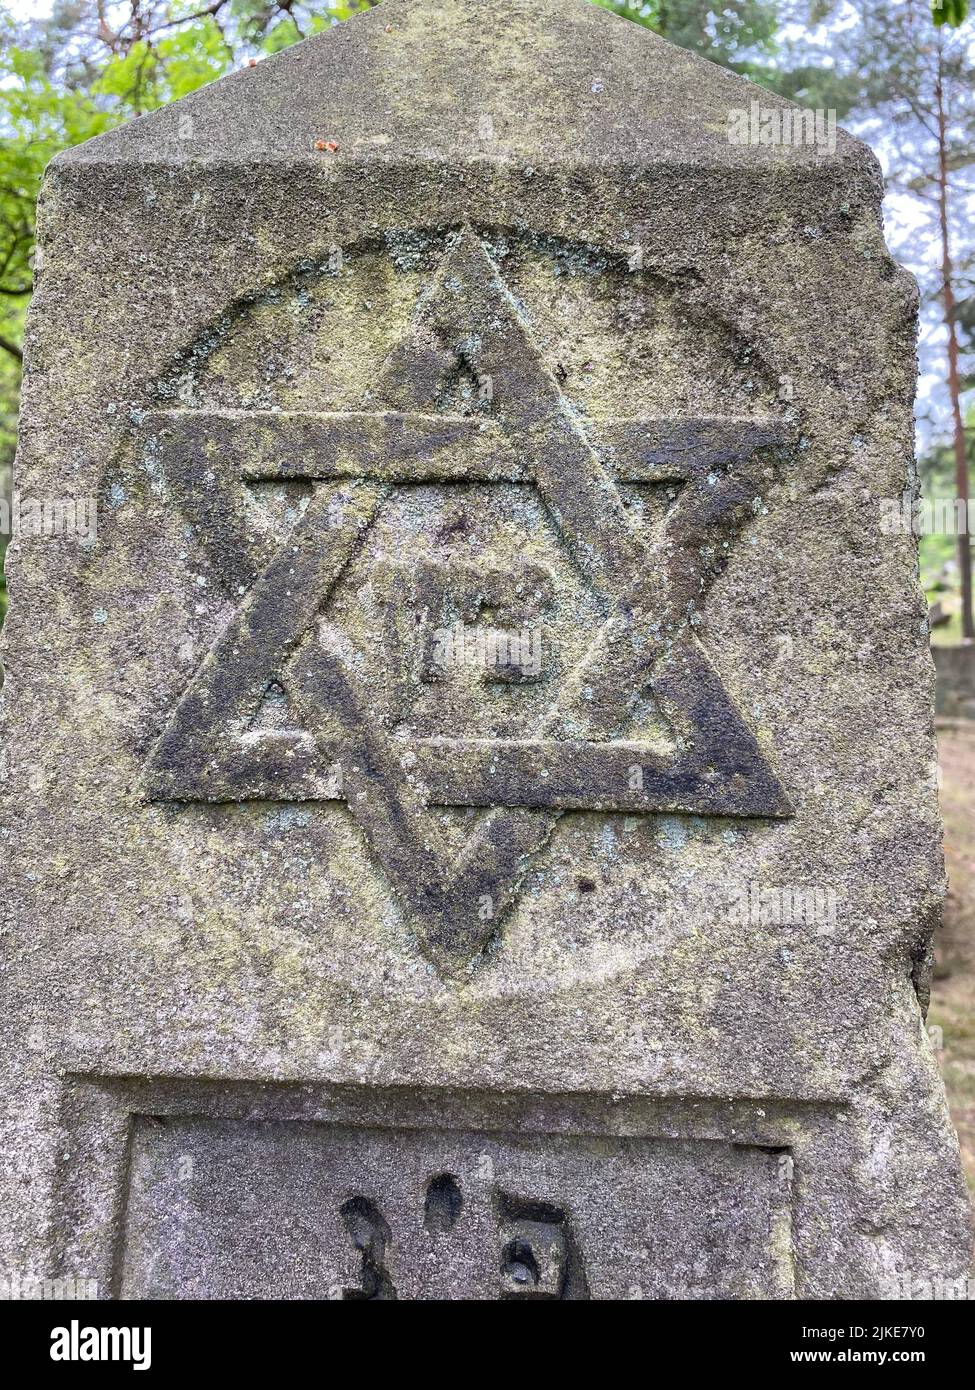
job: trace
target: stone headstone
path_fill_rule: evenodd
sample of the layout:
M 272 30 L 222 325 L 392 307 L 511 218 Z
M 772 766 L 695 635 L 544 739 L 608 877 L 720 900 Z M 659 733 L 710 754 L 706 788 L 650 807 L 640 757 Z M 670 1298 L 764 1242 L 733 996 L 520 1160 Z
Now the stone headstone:
M 948 717 L 972 717 L 975 712 L 975 645 L 969 644 L 932 645 L 931 649 L 937 675 L 936 714 Z
M 968 1215 L 957 1150 L 923 1014 L 932 934 L 943 896 L 929 661 L 911 537 L 882 534 L 878 507 L 909 479 L 916 292 L 883 247 L 878 164 L 853 138 L 785 142 L 787 105 L 581 0 L 387 0 L 379 9 L 55 159 L 44 184 L 37 294 L 31 312 L 18 488 L 38 498 L 97 499 L 97 538 L 25 537 L 12 549 L 4 699 L 6 922 L 2 1267 L 27 1279 L 91 1279 L 103 1297 L 694 1298 L 921 1296 L 968 1271 Z

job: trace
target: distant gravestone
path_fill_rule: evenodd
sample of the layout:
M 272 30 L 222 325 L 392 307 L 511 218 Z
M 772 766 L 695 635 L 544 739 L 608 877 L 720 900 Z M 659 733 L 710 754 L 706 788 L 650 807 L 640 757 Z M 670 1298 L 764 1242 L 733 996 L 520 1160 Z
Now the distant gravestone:
M 26 537 L 12 548 L 5 704 L 6 1003 L 3 1266 L 22 1280 L 90 1280 L 103 1297 L 626 1298 L 945 1296 L 968 1271 L 968 1212 L 955 1141 L 923 1016 L 931 939 L 943 892 L 931 710 L 932 678 L 911 536 L 882 534 L 877 503 L 903 494 L 910 468 L 915 288 L 885 252 L 878 215 L 882 179 L 868 150 L 824 123 L 788 140 L 789 107 L 581 0 L 388 0 L 375 11 L 56 159 L 41 197 L 41 256 L 29 335 L 18 488 L 39 498 L 97 498 L 98 539 Z
M 933 645 L 931 649 L 937 675 L 936 714 L 947 717 L 975 718 L 975 646 L 969 644 Z

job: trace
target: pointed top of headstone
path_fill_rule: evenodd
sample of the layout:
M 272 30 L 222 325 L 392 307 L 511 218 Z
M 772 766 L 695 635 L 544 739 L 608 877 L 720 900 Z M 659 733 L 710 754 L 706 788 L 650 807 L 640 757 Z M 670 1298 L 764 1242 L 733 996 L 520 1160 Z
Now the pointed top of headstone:
M 836 153 L 843 159 L 873 160 L 866 147 L 833 126 L 834 139 L 793 143 L 782 139 L 762 143 L 753 101 L 765 111 L 799 111 L 792 104 L 586 0 L 385 0 L 379 6 L 298 45 L 228 76 L 179 101 L 65 153 L 59 162 L 234 163 L 273 161 L 328 163 L 363 158 L 402 161 L 486 159 L 523 161 L 539 166 L 592 163 L 723 166 L 818 163 Z M 735 120 L 750 112 L 749 139 L 728 138 Z

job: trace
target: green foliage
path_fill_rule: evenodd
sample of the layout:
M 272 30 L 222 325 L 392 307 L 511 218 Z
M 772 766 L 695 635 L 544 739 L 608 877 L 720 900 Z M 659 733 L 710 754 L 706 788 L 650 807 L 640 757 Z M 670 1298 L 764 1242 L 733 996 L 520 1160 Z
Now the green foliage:
M 967 0 L 932 0 L 931 7 L 934 24 L 939 27 L 943 26 L 960 27 L 967 17 Z
M 600 6 L 650 29 L 678 45 L 721 65 L 757 79 L 767 78 L 771 85 L 776 75 L 768 62 L 775 51 L 775 41 L 778 24 L 778 7 L 774 0 L 731 0 L 719 7 L 710 0 L 593 0 Z

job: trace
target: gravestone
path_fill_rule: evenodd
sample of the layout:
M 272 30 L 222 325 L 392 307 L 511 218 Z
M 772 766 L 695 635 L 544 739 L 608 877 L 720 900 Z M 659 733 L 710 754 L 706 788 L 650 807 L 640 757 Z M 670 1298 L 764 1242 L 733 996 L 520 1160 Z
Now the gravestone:
M 640 1298 L 931 1296 L 967 1274 L 968 1203 L 923 1007 L 943 888 L 932 721 L 933 678 L 911 537 L 882 534 L 879 503 L 910 486 L 916 289 L 884 250 L 877 162 L 845 133 L 828 143 L 764 142 L 764 114 L 792 109 L 762 92 L 758 142 L 728 136 L 757 97 L 748 83 L 580 0 L 389 0 L 367 14 L 55 159 L 42 191 L 37 285 L 28 338 L 18 488 L 40 498 L 97 498 L 98 538 L 23 537 L 11 550 L 4 706 L 5 979 L 3 1268 L 23 1280 L 93 1280 L 101 1297 Z
M 975 646 L 969 644 L 933 645 L 931 649 L 936 671 L 937 684 L 936 695 L 936 713 L 947 718 L 959 717 L 966 718 L 975 717 Z

